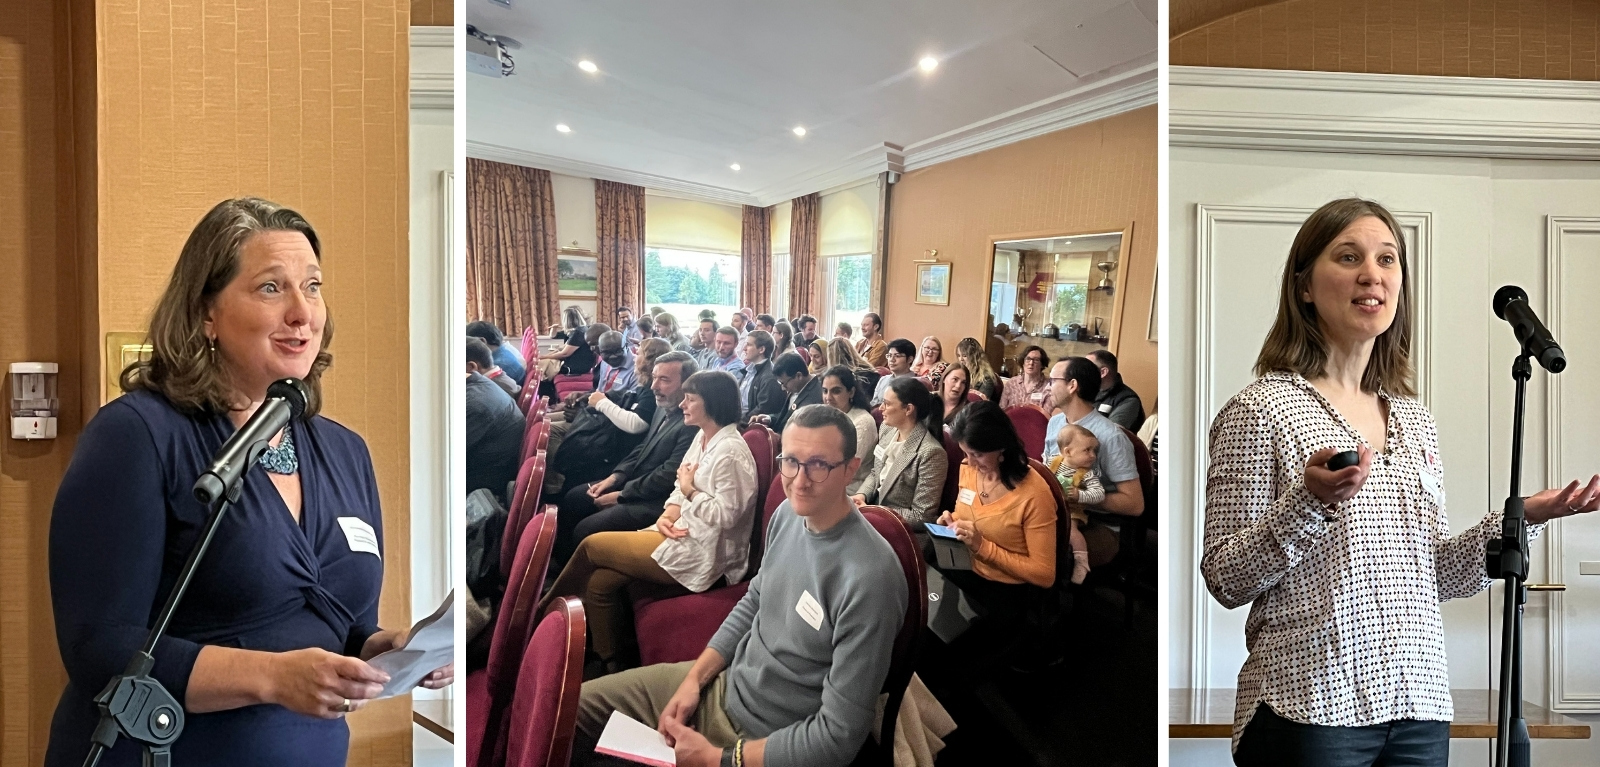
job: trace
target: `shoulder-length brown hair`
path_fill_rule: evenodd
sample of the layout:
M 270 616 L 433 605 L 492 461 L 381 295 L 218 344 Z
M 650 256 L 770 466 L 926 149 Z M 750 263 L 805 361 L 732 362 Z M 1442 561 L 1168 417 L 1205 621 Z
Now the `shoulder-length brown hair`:
M 1390 327 L 1377 337 L 1360 386 L 1367 392 L 1385 391 L 1406 396 L 1415 396 L 1411 359 L 1411 283 L 1406 245 L 1401 228 L 1391 213 L 1377 202 L 1356 198 L 1332 200 L 1313 213 L 1300 228 L 1291 247 L 1283 273 L 1277 317 L 1263 345 L 1255 365 L 1256 376 L 1276 371 L 1294 372 L 1311 379 L 1323 374 L 1327 358 L 1327 343 L 1318 322 L 1315 304 L 1301 300 L 1301 295 L 1309 289 L 1313 266 L 1326 248 L 1343 230 L 1362 217 L 1373 216 L 1381 220 L 1395 237 L 1402 278 L 1394 319 Z
M 206 317 L 218 293 L 238 275 L 240 248 L 255 234 L 270 231 L 292 231 L 304 234 L 320 262 L 320 240 L 311 225 L 296 211 L 259 198 L 237 198 L 218 203 L 198 223 L 186 241 L 163 294 L 151 317 L 147 338 L 152 351 L 149 359 L 131 364 L 121 372 L 120 385 L 124 391 L 148 390 L 163 394 L 176 408 L 191 414 L 228 412 L 237 406 L 228 376 L 216 359 L 204 330 Z M 304 416 L 307 420 L 319 412 L 321 403 L 320 376 L 333 362 L 328 349 L 334 335 L 331 314 L 324 323 L 320 350 L 304 382 L 309 394 Z

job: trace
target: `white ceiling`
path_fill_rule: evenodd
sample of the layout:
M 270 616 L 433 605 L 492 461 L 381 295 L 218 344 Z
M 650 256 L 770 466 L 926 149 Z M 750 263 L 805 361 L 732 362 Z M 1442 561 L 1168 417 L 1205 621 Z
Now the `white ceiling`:
M 1155 101 L 1156 0 L 741 0 L 594 0 L 584 1 L 513 0 L 510 10 L 486 0 L 466 0 L 468 21 L 487 33 L 516 38 L 516 75 L 506 79 L 467 75 L 468 154 L 633 182 L 704 197 L 765 204 L 890 169 L 925 164 L 1059 127 L 1063 111 L 1089 120 Z M 936 71 L 925 75 L 916 64 L 926 54 L 941 60 Z M 596 62 L 599 74 L 586 74 L 576 66 L 582 58 Z M 802 139 L 791 132 L 799 124 L 809 131 Z M 571 134 L 556 132 L 557 122 L 571 126 Z M 1120 92 L 1139 87 L 1138 99 Z

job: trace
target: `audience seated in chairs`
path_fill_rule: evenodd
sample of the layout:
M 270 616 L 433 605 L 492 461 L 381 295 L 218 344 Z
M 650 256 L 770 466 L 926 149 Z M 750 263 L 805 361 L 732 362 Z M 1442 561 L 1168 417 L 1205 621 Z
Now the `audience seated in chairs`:
M 465 391 L 466 479 L 468 493 L 486 487 L 503 503 L 507 502 L 507 486 L 516 479 L 526 424 L 525 416 L 517 407 L 515 399 L 502 388 L 478 372 L 472 372 L 469 361 Z
M 608 476 L 594 483 L 573 486 L 561 497 L 558 516 L 559 527 L 553 562 L 564 565 L 582 539 L 594 533 L 609 530 L 635 530 L 648 527 L 659 517 L 662 507 L 673 490 L 676 474 L 683 456 L 687 451 L 696 429 L 685 426 L 680 408 L 683 380 L 697 372 L 697 365 L 687 353 L 674 351 L 658 358 L 653 369 L 652 390 L 655 394 L 657 406 L 646 436 Z
M 925 381 L 928 388 L 937 390 L 943 375 L 950 364 L 942 359 L 942 344 L 936 336 L 928 336 L 923 339 L 912 365 L 912 373 L 917 377 Z
M 1056 438 L 1059 453 L 1045 464 L 1061 485 L 1071 516 L 1070 524 L 1071 548 L 1074 559 L 1071 583 L 1082 585 L 1090 570 L 1087 544 L 1081 529 L 1088 521 L 1084 506 L 1097 506 L 1104 501 L 1105 493 L 1095 468 L 1099 450 L 1099 441 L 1093 432 L 1081 426 L 1070 424 L 1059 430 Z
M 497 326 L 490 322 L 481 320 L 467 324 L 466 336 L 482 339 L 490 349 L 495 364 L 502 368 L 520 387 L 526 379 L 525 361 L 521 359 L 519 352 L 506 342 L 505 336 Z
M 1043 459 L 1047 462 L 1060 452 L 1058 434 L 1068 423 L 1082 426 L 1094 434 L 1100 442 L 1095 468 L 1107 495 L 1098 508 L 1116 514 L 1136 517 L 1144 512 L 1145 501 L 1133 447 L 1123 429 L 1095 410 L 1094 402 L 1101 379 L 1097 366 L 1087 358 L 1073 357 L 1058 362 L 1051 370 L 1051 388 L 1052 402 L 1059 411 L 1048 422 Z
M 957 363 L 948 367 L 940 384 L 938 394 L 944 409 L 944 425 L 947 430 L 951 429 L 955 422 L 969 402 L 970 382 L 971 372 L 963 365 Z
M 693 351 L 690 341 L 680 330 L 678 322 L 674 315 L 663 311 L 652 314 L 656 329 L 656 335 L 669 343 L 674 351 L 680 351 L 689 352 Z
M 656 395 L 651 389 L 654 365 L 657 359 L 671 351 L 665 339 L 651 338 L 643 341 L 634 359 L 636 385 L 630 390 L 573 394 L 563 411 L 551 419 L 547 450 L 549 465 L 546 486 L 549 497 L 558 498 L 573 486 L 595 481 L 609 475 L 615 465 L 643 440 L 657 407 Z M 576 437 L 567 451 L 560 450 L 568 436 Z
M 971 556 L 971 570 L 939 568 L 943 575 L 995 615 L 1004 626 L 1019 622 L 1041 594 L 1038 590 L 1053 587 L 1056 575 L 1056 503 L 1054 494 L 1044 478 L 1030 468 L 1024 448 L 1009 419 L 994 402 L 973 402 L 952 436 L 966 456 L 960 472 L 958 497 L 954 509 L 941 514 L 937 523 L 953 528 L 959 540 L 967 546 Z
M 492 352 L 482 339 L 469 336 L 466 341 L 467 369 L 469 373 L 478 373 L 489 379 L 499 386 L 515 399 L 520 392 L 520 387 L 516 381 L 493 361 Z
M 704 358 L 703 370 L 714 370 L 727 372 L 738 379 L 747 364 L 740 356 L 740 334 L 731 325 L 716 329 L 709 352 Z
M 637 381 L 633 354 L 628 350 L 623 333 L 613 330 L 601 334 L 598 338 L 596 346 L 600 363 L 596 370 L 596 384 L 594 388 L 595 392 L 628 391 L 635 387 Z
M 577 757 L 587 758 L 613 710 L 658 727 L 675 749 L 677 764 L 821 764 L 848 765 L 867 740 L 908 600 L 906 580 L 894 550 L 852 504 L 844 489 L 858 469 L 853 423 L 836 409 L 819 405 L 798 410 L 783 434 L 780 468 L 787 499 L 772 517 L 762 571 L 696 662 L 648 666 L 584 683 L 579 704 Z
M 697 431 L 677 471 L 675 488 L 651 530 L 597 532 L 584 538 L 542 602 L 540 611 L 554 599 L 580 595 L 587 610 L 592 647 L 609 672 L 616 672 L 632 654 L 618 644 L 631 643 L 632 631 L 626 589 L 635 580 L 678 586 L 693 592 L 703 591 L 718 581 L 737 583 L 748 568 L 758 480 L 754 457 L 737 430 L 737 383 L 723 371 L 698 371 L 683 384 L 680 409 L 685 427 Z
M 774 343 L 772 336 L 764 331 L 753 331 L 746 336 L 743 344 L 744 368 L 740 377 L 740 401 L 742 405 L 741 425 L 751 417 L 761 413 L 771 417 L 781 413 L 787 402 L 787 395 L 773 372 L 771 359 Z M 719 330 L 719 344 L 722 337 Z
M 957 362 L 969 371 L 969 387 L 984 399 L 991 402 L 1000 402 L 1003 395 L 1003 382 L 994 370 L 977 338 L 967 337 L 958 342 L 956 349 Z
M 799 408 L 809 405 L 822 403 L 822 379 L 812 375 L 798 354 L 788 353 L 775 358 L 772 368 L 774 376 L 787 395 L 785 406 L 778 414 L 771 416 L 758 413 L 752 415 L 747 423 L 768 425 L 776 432 L 781 433 L 788 418 Z
M 1048 355 L 1040 346 L 1028 346 L 1023 352 L 1020 359 L 1021 373 L 1007 380 L 1004 387 L 1004 392 L 999 402 L 1002 410 L 1028 405 L 1037 407 L 1048 415 L 1054 407 L 1050 398 L 1051 380 L 1047 373 L 1050 369 L 1050 360 Z
M 853 499 L 857 505 L 878 505 L 889 509 L 897 514 L 916 530 L 925 522 L 933 521 L 939 515 L 939 503 L 948 470 L 948 459 L 942 444 L 942 403 L 919 381 L 909 376 L 893 380 L 881 409 L 883 420 L 873 458 L 875 469 L 869 473 Z
M 907 339 L 899 338 L 889 341 L 885 355 L 889 375 L 881 377 L 875 387 L 870 403 L 874 407 L 882 404 L 891 381 L 901 378 L 915 377 L 911 368 L 913 357 L 917 353 L 915 345 Z
M 846 366 L 841 365 L 828 368 L 821 377 L 823 403 L 845 413 L 856 427 L 857 439 L 857 454 L 862 460 L 856 475 L 846 488 L 848 495 L 858 495 L 861 486 L 873 469 L 874 455 L 878 440 L 879 426 L 868 408 L 868 399 L 865 388 L 859 385 L 853 370 Z
M 1095 350 L 1087 358 L 1097 366 L 1102 379 L 1100 390 L 1095 400 L 1096 409 L 1113 422 L 1132 432 L 1138 432 L 1145 422 L 1145 415 L 1140 397 L 1123 382 L 1117 370 L 1117 360 L 1114 354 L 1106 350 Z

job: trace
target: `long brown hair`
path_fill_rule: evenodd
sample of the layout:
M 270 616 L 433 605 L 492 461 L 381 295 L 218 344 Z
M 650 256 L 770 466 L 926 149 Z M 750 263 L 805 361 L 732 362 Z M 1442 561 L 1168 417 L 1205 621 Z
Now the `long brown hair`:
M 1315 304 L 1301 300 L 1301 294 L 1309 289 L 1312 271 L 1321 254 L 1342 231 L 1362 217 L 1373 216 L 1381 220 L 1395 237 L 1403 281 L 1392 325 L 1377 337 L 1360 386 L 1367 392 L 1382 390 L 1405 396 L 1415 396 L 1411 359 L 1411 282 L 1405 241 L 1400 226 L 1391 213 L 1377 202 L 1356 198 L 1332 200 L 1313 213 L 1300 228 L 1291 247 L 1283 273 L 1277 317 L 1261 349 L 1254 367 L 1256 376 L 1276 371 L 1290 371 L 1312 379 L 1323 374 L 1327 358 L 1327 342 L 1318 323 Z
M 292 231 L 304 234 L 320 262 L 320 241 L 311 225 L 296 211 L 259 198 L 237 198 L 218 203 L 198 223 L 186 241 L 163 294 L 151 317 L 147 338 L 152 351 L 149 359 L 132 363 L 121 372 L 120 385 L 124 391 L 149 390 L 162 394 L 177 408 L 189 414 L 230 412 L 236 405 L 227 375 L 216 359 L 204 330 L 206 317 L 216 297 L 239 273 L 239 250 L 255 234 L 271 231 Z M 303 418 L 309 419 L 321 409 L 320 376 L 332 363 L 332 355 L 327 351 L 334 335 L 331 314 L 325 321 L 319 352 L 304 380 L 309 396 Z

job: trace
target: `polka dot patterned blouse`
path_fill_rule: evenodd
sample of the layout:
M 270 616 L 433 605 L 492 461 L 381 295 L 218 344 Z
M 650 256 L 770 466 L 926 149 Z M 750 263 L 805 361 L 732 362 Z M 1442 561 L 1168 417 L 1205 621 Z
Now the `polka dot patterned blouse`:
M 1292 721 L 1329 726 L 1362 726 L 1402 719 L 1449 721 L 1453 715 L 1439 602 L 1477 593 L 1488 585 L 1484 563 L 1486 541 L 1498 536 L 1501 512 L 1493 511 L 1472 528 L 1452 538 L 1446 517 L 1437 432 L 1431 414 L 1416 400 L 1378 392 L 1388 411 L 1386 445 L 1376 448 L 1366 483 L 1352 499 L 1329 507 L 1307 490 L 1302 476 L 1307 457 L 1322 448 L 1354 449 L 1366 441 L 1305 378 L 1293 373 L 1273 373 L 1259 378 L 1227 403 L 1211 425 L 1202 572 L 1211 594 L 1228 609 L 1251 605 L 1245 629 L 1249 655 L 1239 674 L 1233 735 L 1234 747 L 1260 702 Z

